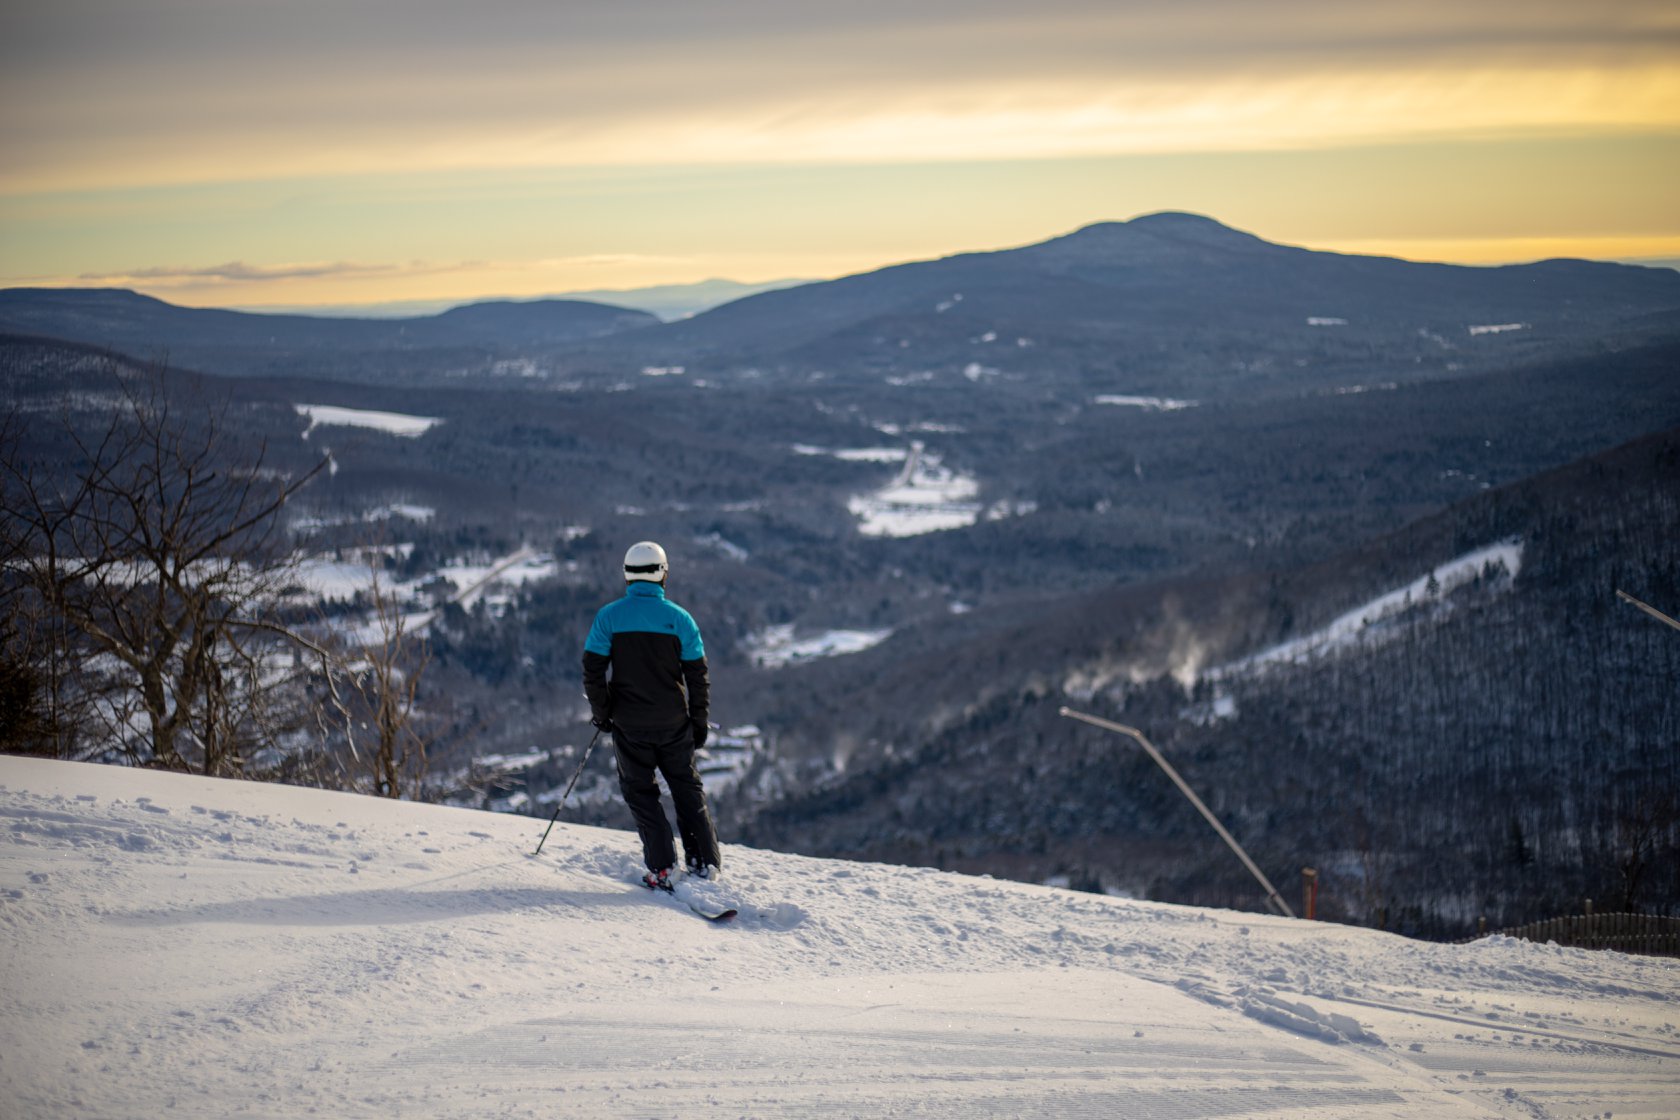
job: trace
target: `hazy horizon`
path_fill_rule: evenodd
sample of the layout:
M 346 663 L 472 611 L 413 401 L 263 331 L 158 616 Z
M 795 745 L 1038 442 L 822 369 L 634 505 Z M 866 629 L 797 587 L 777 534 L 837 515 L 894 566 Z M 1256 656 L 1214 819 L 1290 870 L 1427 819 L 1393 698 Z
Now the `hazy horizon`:
M 870 268 L 851 273 L 819 277 L 784 277 L 752 283 L 717 275 L 696 281 L 612 289 L 581 289 L 521 294 L 489 291 L 452 298 L 313 304 L 192 304 L 173 297 L 168 290 L 150 290 L 143 284 L 122 287 L 180 306 L 279 315 L 304 315 L 334 318 L 397 318 L 430 316 L 458 307 L 494 302 L 536 302 L 546 300 L 578 300 L 604 303 L 653 312 L 666 319 L 682 316 L 665 314 L 660 308 L 676 304 L 696 304 L 700 310 L 762 291 L 828 281 L 877 270 Z M 1597 258 L 1612 263 L 1680 270 L 1680 258 L 1635 258 Z M 1489 267 L 1531 263 L 1541 257 L 1483 262 L 1429 261 Z M 702 297 L 704 292 L 713 286 L 745 289 L 719 299 Z M 86 283 L 44 286 L 83 289 L 109 287 L 113 285 Z M 889 268 L 912 260 L 883 261 L 877 268 Z M 694 293 L 695 299 L 683 301 L 682 293 Z

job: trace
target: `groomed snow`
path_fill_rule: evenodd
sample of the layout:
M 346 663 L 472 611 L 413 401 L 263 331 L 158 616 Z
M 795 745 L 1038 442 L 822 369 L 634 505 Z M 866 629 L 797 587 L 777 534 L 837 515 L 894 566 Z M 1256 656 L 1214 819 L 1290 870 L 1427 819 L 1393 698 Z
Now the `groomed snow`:
M 1099 405 L 1139 408 L 1146 411 L 1176 411 L 1196 407 L 1199 402 L 1193 401 L 1159 397 L 1115 394 L 1102 394 L 1093 398 L 1093 403 Z
M 358 515 L 318 516 L 304 516 L 292 521 L 289 527 L 293 532 L 308 533 L 331 527 L 357 524 L 386 522 L 399 517 L 422 524 L 430 522 L 436 515 L 435 508 L 412 503 L 392 503 L 365 511 Z
M 1270 648 L 1245 659 L 1207 672 L 1206 677 L 1216 679 L 1282 664 L 1299 663 L 1391 635 L 1381 629 L 1381 623 L 1398 616 L 1416 604 L 1447 595 L 1483 575 L 1492 566 L 1514 579 L 1520 572 L 1524 545 L 1518 539 L 1507 539 L 1460 556 L 1404 585 L 1346 612 L 1318 631 Z M 1428 588 L 1431 580 L 1437 584 L 1433 592 Z
M 906 537 L 974 525 L 981 511 L 978 480 L 943 466 L 939 456 L 925 451 L 920 441 L 913 441 L 898 477 L 880 489 L 848 499 L 848 510 L 859 520 L 859 534 L 872 537 Z
M 410 616 L 428 624 L 434 615 L 430 605 L 421 595 L 422 589 L 440 579 L 457 588 L 451 599 L 470 611 L 482 597 L 490 606 L 499 608 L 511 601 L 512 591 L 533 582 L 553 578 L 560 570 L 559 561 L 552 555 L 524 546 L 505 556 L 477 564 L 458 558 L 420 577 L 401 581 L 378 573 L 368 560 L 335 560 L 312 556 L 299 562 L 294 573 L 296 584 L 322 599 L 348 600 L 359 593 L 371 594 L 377 576 L 385 594 L 400 605 L 416 608 Z
M 794 444 L 791 449 L 797 454 L 808 456 L 830 456 L 842 461 L 879 463 L 904 462 L 910 454 L 909 449 L 902 447 L 876 447 L 829 450 L 821 447 L 805 444 Z
M 302 435 L 305 440 L 319 426 L 346 426 L 372 429 L 407 438 L 417 438 L 443 421 L 439 418 L 427 417 L 391 412 L 319 405 L 298 404 L 293 407 L 301 415 L 307 416 L 311 422 Z
M 794 624 L 772 625 L 747 636 L 741 643 L 743 651 L 754 665 L 763 668 L 776 668 L 813 659 L 856 653 L 874 647 L 892 634 L 891 629 L 853 630 L 833 630 L 817 633 L 804 638 L 796 638 Z
M 631 833 L 558 824 L 535 859 L 542 820 L 274 786 L 4 756 L 0 781 L 0 1114 L 22 1117 L 863 1117 L 1490 1118 L 1673 1117 L 1680 1109 L 1680 962 L 1494 939 L 1457 948 L 1318 923 L 1131 901 L 917 869 L 813 860 L 727 846 L 725 881 L 680 889 L 739 906 L 735 923 L 715 926 L 633 885 L 638 851 Z

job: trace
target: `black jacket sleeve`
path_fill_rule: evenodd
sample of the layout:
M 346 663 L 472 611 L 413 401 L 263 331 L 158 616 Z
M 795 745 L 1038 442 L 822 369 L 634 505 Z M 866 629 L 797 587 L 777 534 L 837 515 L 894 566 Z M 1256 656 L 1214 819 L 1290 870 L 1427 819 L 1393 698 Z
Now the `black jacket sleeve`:
M 610 719 L 612 707 L 611 692 L 607 677 L 610 657 L 586 650 L 582 656 L 584 690 L 590 705 L 593 720 L 600 722 Z
M 707 663 L 705 657 L 692 660 L 681 660 L 681 667 L 687 698 L 688 713 L 691 721 L 705 722 L 709 712 L 709 680 Z

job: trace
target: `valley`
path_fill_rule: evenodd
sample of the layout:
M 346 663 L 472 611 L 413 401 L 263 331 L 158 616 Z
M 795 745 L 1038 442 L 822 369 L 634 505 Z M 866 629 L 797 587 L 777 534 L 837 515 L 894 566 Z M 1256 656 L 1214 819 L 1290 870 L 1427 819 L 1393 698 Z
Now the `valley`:
M 630 540 L 659 539 L 672 554 L 671 594 L 702 622 L 715 686 L 717 814 L 727 843 L 1073 884 L 1138 897 L 1259 910 L 1264 902 L 1149 764 L 1054 715 L 1070 699 L 1145 727 L 1279 882 L 1318 866 L 1330 917 L 1445 938 L 1484 918 L 1513 922 L 1620 895 L 1636 906 L 1680 906 L 1674 743 L 1680 738 L 1680 643 L 1613 596 L 1680 605 L 1680 274 L 1573 261 L 1481 270 L 1309 253 L 1186 215 L 1157 215 L 1003 253 L 970 254 L 755 295 L 671 324 L 610 308 L 499 305 L 375 328 L 288 319 L 151 308 L 137 297 L 0 293 L 0 378 L 12 406 L 8 461 L 73 464 L 73 437 L 106 423 L 122 386 L 158 376 L 181 409 L 213 408 L 227 432 L 288 478 L 328 464 L 285 508 L 300 603 L 346 634 L 369 625 L 375 578 L 430 653 L 417 700 L 436 798 L 547 816 L 581 761 L 588 730 L 577 661 L 588 618 L 618 588 L 617 560 Z M 564 819 L 624 828 L 608 752 L 596 750 Z

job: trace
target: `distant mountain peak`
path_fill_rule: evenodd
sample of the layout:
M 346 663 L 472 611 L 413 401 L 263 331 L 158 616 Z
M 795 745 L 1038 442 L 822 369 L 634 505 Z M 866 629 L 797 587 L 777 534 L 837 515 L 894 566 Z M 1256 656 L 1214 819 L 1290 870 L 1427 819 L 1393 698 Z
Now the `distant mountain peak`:
M 1280 249 L 1276 245 L 1205 216 L 1183 211 L 1160 211 L 1128 220 L 1093 223 L 1064 236 L 1022 250 L 1044 261 L 1070 265 L 1124 262 L 1136 264 L 1154 264 L 1176 259 L 1232 252 L 1250 252 Z
M 1251 236 L 1204 215 L 1183 211 L 1159 211 L 1138 216 L 1126 221 L 1111 220 L 1092 223 L 1074 231 L 1069 237 L 1149 234 L 1154 235 L 1181 234 L 1219 234 L 1244 238 Z
M 1190 211 L 1164 210 L 1147 213 L 1135 217 L 1126 224 L 1146 226 L 1156 224 L 1181 224 L 1188 223 L 1227 229 L 1231 228 L 1209 216 Z
M 1234 234 L 1239 232 L 1213 218 L 1192 212 L 1167 210 L 1140 215 L 1123 224 L 1139 230 L 1174 229 L 1200 229 L 1206 231 L 1221 231 Z

